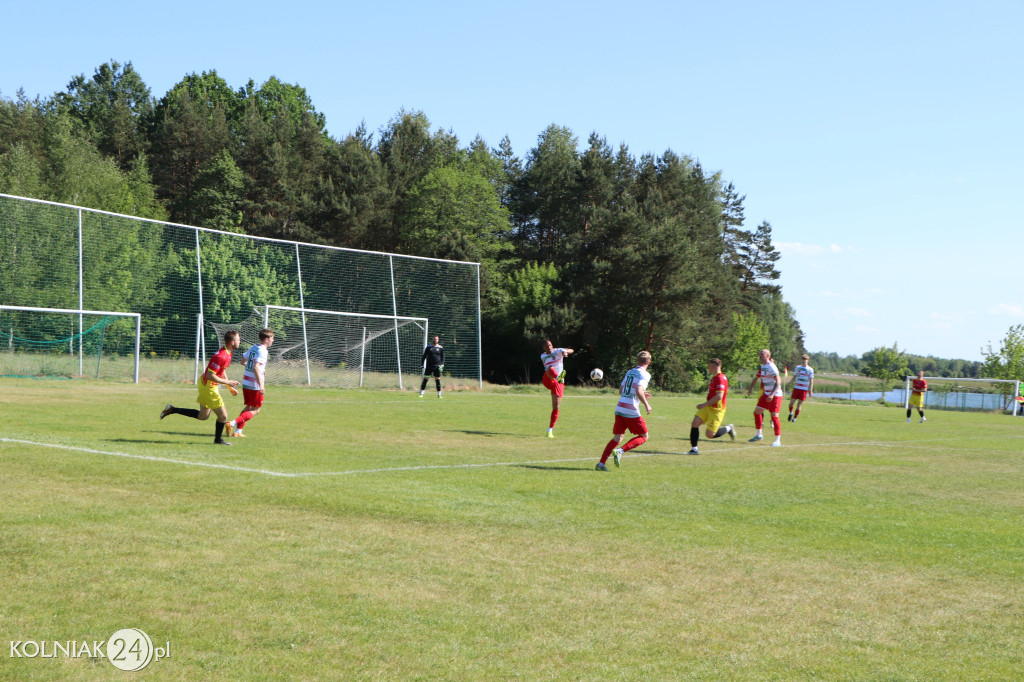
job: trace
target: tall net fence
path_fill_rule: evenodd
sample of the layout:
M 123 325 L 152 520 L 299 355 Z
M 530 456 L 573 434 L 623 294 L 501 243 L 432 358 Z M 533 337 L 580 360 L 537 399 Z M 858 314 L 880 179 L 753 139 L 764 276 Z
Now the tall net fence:
M 455 377 L 480 381 L 479 265 L 267 239 L 124 216 L 87 209 L 0 194 L 0 304 L 132 312 L 142 315 L 142 357 L 139 376 L 141 381 L 192 382 L 196 375 L 197 356 L 206 358 L 220 346 L 215 330 L 199 320 L 245 321 L 256 306 L 273 305 L 380 316 L 428 318 L 430 333 L 440 335 L 446 350 L 446 371 Z M 415 343 L 408 332 L 417 356 L 422 353 L 422 331 Z

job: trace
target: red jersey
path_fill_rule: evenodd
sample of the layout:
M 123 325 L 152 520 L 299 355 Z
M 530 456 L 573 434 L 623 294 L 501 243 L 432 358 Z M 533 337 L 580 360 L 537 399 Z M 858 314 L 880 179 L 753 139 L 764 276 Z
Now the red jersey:
M 711 400 L 718 391 L 722 391 L 722 397 L 720 403 L 716 405 L 712 405 L 712 407 L 726 408 L 726 399 L 728 391 L 728 380 L 724 373 L 719 372 L 714 376 L 711 379 L 706 400 Z
M 913 379 L 912 384 L 913 394 L 919 394 L 924 393 L 927 389 L 927 381 L 923 379 Z
M 231 352 L 222 347 L 210 360 L 203 374 L 202 379 L 203 384 L 207 384 L 206 372 L 213 371 L 216 376 L 223 378 L 226 370 L 231 363 L 232 357 Z

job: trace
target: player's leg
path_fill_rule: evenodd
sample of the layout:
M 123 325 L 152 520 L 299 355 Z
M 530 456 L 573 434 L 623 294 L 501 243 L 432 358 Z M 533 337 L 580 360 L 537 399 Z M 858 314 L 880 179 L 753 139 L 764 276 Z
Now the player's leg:
M 756 430 L 755 436 L 748 441 L 753 442 L 763 440 L 763 431 L 762 433 L 764 418 L 763 416 L 764 412 L 764 408 L 759 405 L 754 409 L 754 422 Z
M 795 413 L 793 410 L 793 402 L 791 402 L 790 407 L 791 417 L 790 421 L 795 422 L 799 416 L 801 409 L 803 401 L 802 399 L 798 399 L 795 401 L 796 405 Z
M 780 412 L 771 412 L 771 421 L 773 428 L 775 439 L 771 445 L 776 447 L 781 445 L 781 427 Z
M 705 413 L 707 408 L 702 408 L 694 417 L 691 423 L 690 436 L 691 450 L 686 454 L 695 455 L 699 454 L 698 450 L 698 446 L 700 430 L 700 426 L 705 423 L 705 421 L 702 415 Z
M 420 391 L 419 393 L 420 397 L 423 397 L 428 380 L 428 375 L 425 369 L 424 371 L 421 383 Z
M 617 450 L 623 434 L 624 430 L 620 433 L 615 432 L 620 431 L 618 415 L 616 417 L 616 422 L 613 428 L 613 434 L 612 438 L 606 445 L 603 451 L 599 462 L 596 467 L 597 470 L 603 471 L 607 471 L 606 463 L 609 457 Z M 621 453 L 616 453 L 616 464 L 619 466 Z
M 708 439 L 714 439 L 729 435 L 735 441 L 735 434 L 732 425 L 723 425 L 725 414 L 725 409 L 720 410 L 712 410 L 706 423 L 706 430 L 705 434 Z
M 788 408 L 789 415 L 788 416 L 788 421 L 793 421 L 795 417 L 794 416 L 794 403 L 797 403 L 796 399 L 791 397 Z M 797 410 L 797 414 L 800 412 Z
M 439 367 L 435 367 L 434 372 L 435 383 L 438 396 L 440 398 L 442 394 L 441 377 L 441 372 Z
M 173 414 L 178 414 L 196 419 L 205 419 L 210 413 L 207 411 L 206 417 L 199 417 L 200 410 L 189 408 L 182 408 L 176 407 L 170 404 L 167 404 L 161 413 L 160 418 L 161 419 Z
M 546 387 L 551 391 L 552 403 L 552 409 L 549 422 L 549 426 L 547 430 L 547 437 L 553 438 L 553 429 L 558 419 L 561 400 L 564 393 L 564 385 L 556 381 L 545 375 L 543 382 Z
M 229 420 L 229 417 L 225 406 L 222 403 L 220 406 L 213 410 L 213 412 L 216 416 L 215 433 L 214 444 L 230 445 L 231 444 L 223 440 L 223 434 L 225 427 Z

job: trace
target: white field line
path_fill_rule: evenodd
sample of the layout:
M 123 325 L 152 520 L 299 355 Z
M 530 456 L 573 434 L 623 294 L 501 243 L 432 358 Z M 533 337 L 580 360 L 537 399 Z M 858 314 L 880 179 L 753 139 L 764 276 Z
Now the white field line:
M 584 457 L 522 461 L 436 465 L 421 465 L 321 472 L 284 472 L 246 467 L 101 450 L 84 447 L 0 437 L 0 442 L 12 443 L 137 460 L 219 469 L 281 478 L 332 477 L 392 472 L 510 467 L 594 461 L 599 458 L 595 455 Z M 894 447 L 923 447 L 918 440 L 910 443 L 896 442 L 857 441 L 853 442 L 833 442 L 784 445 L 784 449 L 844 446 L 885 448 Z M 663 456 L 685 456 L 682 452 L 647 451 L 628 454 L 626 458 L 643 458 Z M 717 447 L 703 450 L 702 456 L 734 449 L 730 447 Z M 940 443 L 959 439 L 935 438 L 928 441 Z M 1007 438 L 1017 439 L 1024 436 L 1011 436 Z M 757 450 L 767 445 L 757 445 Z

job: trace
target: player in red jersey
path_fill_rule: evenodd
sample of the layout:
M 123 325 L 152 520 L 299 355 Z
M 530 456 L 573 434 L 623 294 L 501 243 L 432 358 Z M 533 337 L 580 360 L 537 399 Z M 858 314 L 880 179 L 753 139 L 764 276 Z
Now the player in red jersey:
M 732 424 L 723 426 L 726 408 L 728 389 L 728 380 L 725 374 L 721 372 L 721 360 L 714 358 L 709 361 L 707 366 L 708 372 L 711 376 L 706 401 L 697 406 L 697 411 L 691 424 L 690 438 L 692 449 L 686 454 L 693 455 L 698 455 L 698 444 L 701 424 L 706 425 L 705 436 L 710 439 L 714 439 L 727 435 L 735 441 L 735 430 Z
M 197 402 L 201 405 L 201 409 L 178 408 L 168 403 L 160 415 L 160 419 L 172 414 L 179 414 L 199 420 L 207 420 L 212 412 L 217 416 L 214 443 L 220 445 L 232 445 L 223 439 L 223 431 L 229 419 L 226 408 L 218 390 L 219 385 L 226 385 L 234 389 L 240 382 L 225 378 L 225 371 L 231 362 L 232 352 L 241 345 L 238 331 L 229 331 L 224 334 L 224 345 L 210 360 L 199 384 Z
M 908 404 L 906 422 L 910 422 L 913 408 L 916 407 L 920 416 L 920 424 L 926 421 L 923 409 L 925 394 L 928 390 L 928 386 L 927 382 L 924 378 L 924 370 L 918 372 L 917 378 L 912 380 L 912 392 Z

